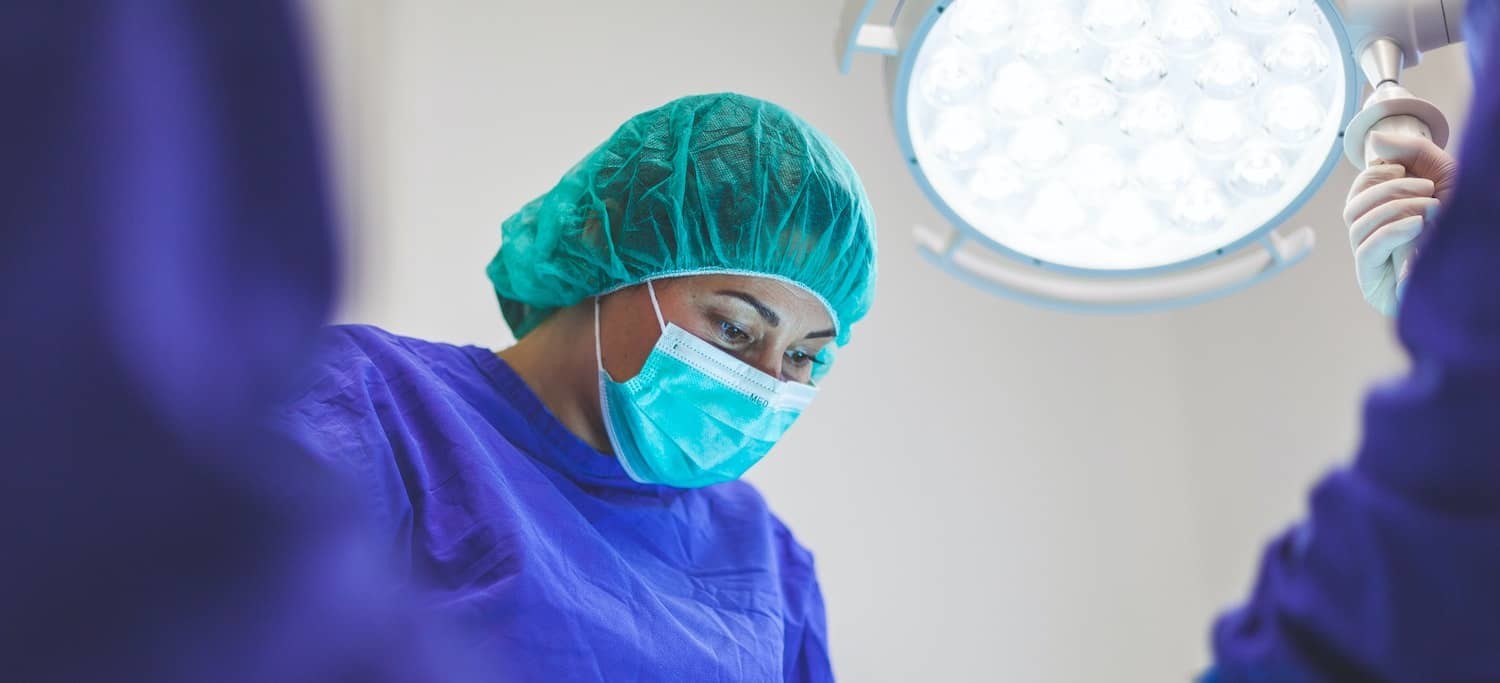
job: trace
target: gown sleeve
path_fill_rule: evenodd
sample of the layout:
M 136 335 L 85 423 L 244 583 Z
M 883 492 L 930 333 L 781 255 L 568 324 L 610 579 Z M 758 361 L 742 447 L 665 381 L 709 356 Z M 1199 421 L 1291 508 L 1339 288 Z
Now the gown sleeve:
M 1411 368 L 1404 376 L 1369 393 L 1364 410 L 1362 443 L 1351 465 L 1326 477 L 1313 491 L 1307 518 L 1266 548 L 1254 592 L 1246 604 L 1222 617 L 1212 634 L 1215 668 L 1204 680 L 1217 682 L 1388 681 L 1456 682 L 1500 680 L 1500 219 L 1500 88 L 1492 87 L 1500 73 L 1500 30 L 1495 3 L 1471 3 L 1467 29 L 1477 89 L 1463 144 L 1458 189 L 1422 245 L 1398 318 L 1400 337 L 1410 356 Z
M 278 407 L 271 420 L 272 430 L 290 441 L 316 463 L 353 487 L 355 498 L 348 505 L 360 526 L 371 533 L 382 547 L 388 548 L 403 574 L 411 568 L 398 565 L 411 555 L 413 507 L 392 439 L 398 437 L 400 417 L 395 418 L 396 425 L 386 425 L 383 408 L 393 403 L 381 370 L 366 354 L 364 344 L 376 339 L 375 329 L 359 326 L 340 326 L 325 329 L 291 396 Z
M 825 607 L 812 555 L 795 540 L 790 531 L 779 520 L 775 521 L 782 559 L 783 588 L 786 598 L 785 639 L 784 650 L 785 662 L 783 667 L 786 681 L 798 683 L 829 683 L 835 680 L 830 661 Z
M 807 599 L 798 621 L 797 638 L 788 644 L 789 662 L 787 680 L 799 683 L 830 683 L 835 680 L 832 672 L 828 644 L 828 637 L 825 610 L 820 587 L 815 577 L 811 578 L 805 587 Z

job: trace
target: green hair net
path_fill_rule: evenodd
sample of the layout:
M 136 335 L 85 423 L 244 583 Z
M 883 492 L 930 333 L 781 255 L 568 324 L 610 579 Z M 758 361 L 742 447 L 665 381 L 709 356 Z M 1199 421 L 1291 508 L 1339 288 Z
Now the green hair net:
M 632 118 L 572 169 L 549 191 L 503 222 L 501 247 L 487 269 L 503 314 L 517 338 L 526 335 L 556 310 L 614 290 L 664 277 L 719 273 L 767 276 L 797 285 L 821 298 L 834 321 L 840 346 L 848 341 L 850 326 L 865 315 L 871 305 L 875 276 L 875 247 L 872 212 L 860 180 L 846 158 L 829 140 L 798 117 L 771 103 L 735 93 L 685 97 Z

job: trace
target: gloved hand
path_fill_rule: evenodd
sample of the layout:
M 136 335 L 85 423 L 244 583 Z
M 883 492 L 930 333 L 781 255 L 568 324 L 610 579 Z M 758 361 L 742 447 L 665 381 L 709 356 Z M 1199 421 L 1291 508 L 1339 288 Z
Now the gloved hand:
M 1451 194 L 1457 182 L 1457 164 L 1451 155 L 1424 137 L 1371 133 L 1372 144 L 1380 159 L 1358 175 L 1350 191 L 1343 217 L 1348 228 L 1355 257 L 1357 279 L 1366 300 L 1384 315 L 1395 316 L 1414 241 L 1424 228 L 1434 220 L 1438 210 Z M 1396 271 L 1399 263 L 1403 272 Z

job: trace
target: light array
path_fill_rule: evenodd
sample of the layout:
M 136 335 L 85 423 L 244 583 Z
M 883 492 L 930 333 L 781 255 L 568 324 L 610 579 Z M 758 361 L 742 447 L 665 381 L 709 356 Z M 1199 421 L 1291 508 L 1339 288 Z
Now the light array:
M 956 0 L 940 15 L 920 43 L 906 92 L 905 123 L 921 174 L 953 215 L 1008 250 L 1042 263 L 1080 269 L 1119 272 L 1171 266 L 1232 247 L 1263 228 L 1304 199 L 1336 147 L 1350 92 L 1339 42 L 1319 2 L 1305 0 Z

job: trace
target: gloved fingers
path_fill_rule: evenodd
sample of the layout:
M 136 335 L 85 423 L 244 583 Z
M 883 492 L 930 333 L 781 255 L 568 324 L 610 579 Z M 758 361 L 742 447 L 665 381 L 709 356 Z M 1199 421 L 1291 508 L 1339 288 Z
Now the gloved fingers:
M 1437 199 L 1426 197 L 1393 200 L 1380 205 L 1356 219 L 1350 226 L 1350 245 L 1357 249 L 1382 227 L 1410 217 L 1424 218 L 1435 215 L 1440 204 Z
M 1393 275 L 1386 273 L 1381 279 L 1363 292 L 1368 303 L 1383 316 L 1393 318 L 1397 314 L 1402 287 Z
M 1408 276 L 1417 255 L 1415 248 L 1415 241 L 1411 241 L 1397 249 L 1392 256 L 1393 262 L 1401 264 L 1398 272 L 1394 273 L 1395 284 L 1392 296 L 1398 303 L 1403 298 L 1406 287 L 1409 281 Z M 1390 315 L 1395 316 L 1394 306 Z
M 1416 235 L 1409 240 L 1399 246 L 1392 252 L 1391 258 L 1398 284 L 1403 283 L 1409 274 L 1416 252 Z
M 1403 274 L 1397 272 L 1395 264 L 1399 256 L 1405 256 L 1408 263 L 1414 251 L 1415 241 L 1422 231 L 1425 221 L 1422 216 L 1412 216 L 1384 226 L 1355 250 L 1356 270 L 1362 292 L 1368 303 L 1383 315 L 1390 317 L 1396 314 L 1405 281 Z
M 1404 177 L 1384 182 L 1364 190 L 1348 200 L 1343 215 L 1346 226 L 1380 205 L 1393 200 L 1412 198 L 1433 198 L 1436 186 L 1431 180 L 1415 177 Z
M 1421 215 L 1413 215 L 1385 224 L 1355 249 L 1355 258 L 1361 280 L 1384 275 L 1390 270 L 1392 256 L 1397 250 L 1412 244 L 1421 233 L 1425 224 L 1425 218 Z
M 1415 170 L 1419 161 L 1431 159 L 1446 155 L 1445 151 L 1427 138 L 1409 134 L 1397 134 L 1381 131 L 1370 132 L 1370 145 L 1378 158 L 1388 163 L 1396 163 Z
M 1357 175 L 1346 198 L 1346 202 L 1368 189 L 1379 185 L 1385 182 L 1405 177 L 1406 169 L 1398 164 L 1377 163 L 1369 165 L 1366 169 Z
M 1446 201 L 1457 183 L 1457 163 L 1454 157 L 1430 140 L 1418 136 L 1373 132 L 1370 137 L 1371 147 L 1383 162 L 1399 164 L 1405 167 L 1407 176 L 1423 177 L 1434 181 L 1436 186 L 1435 196 Z

